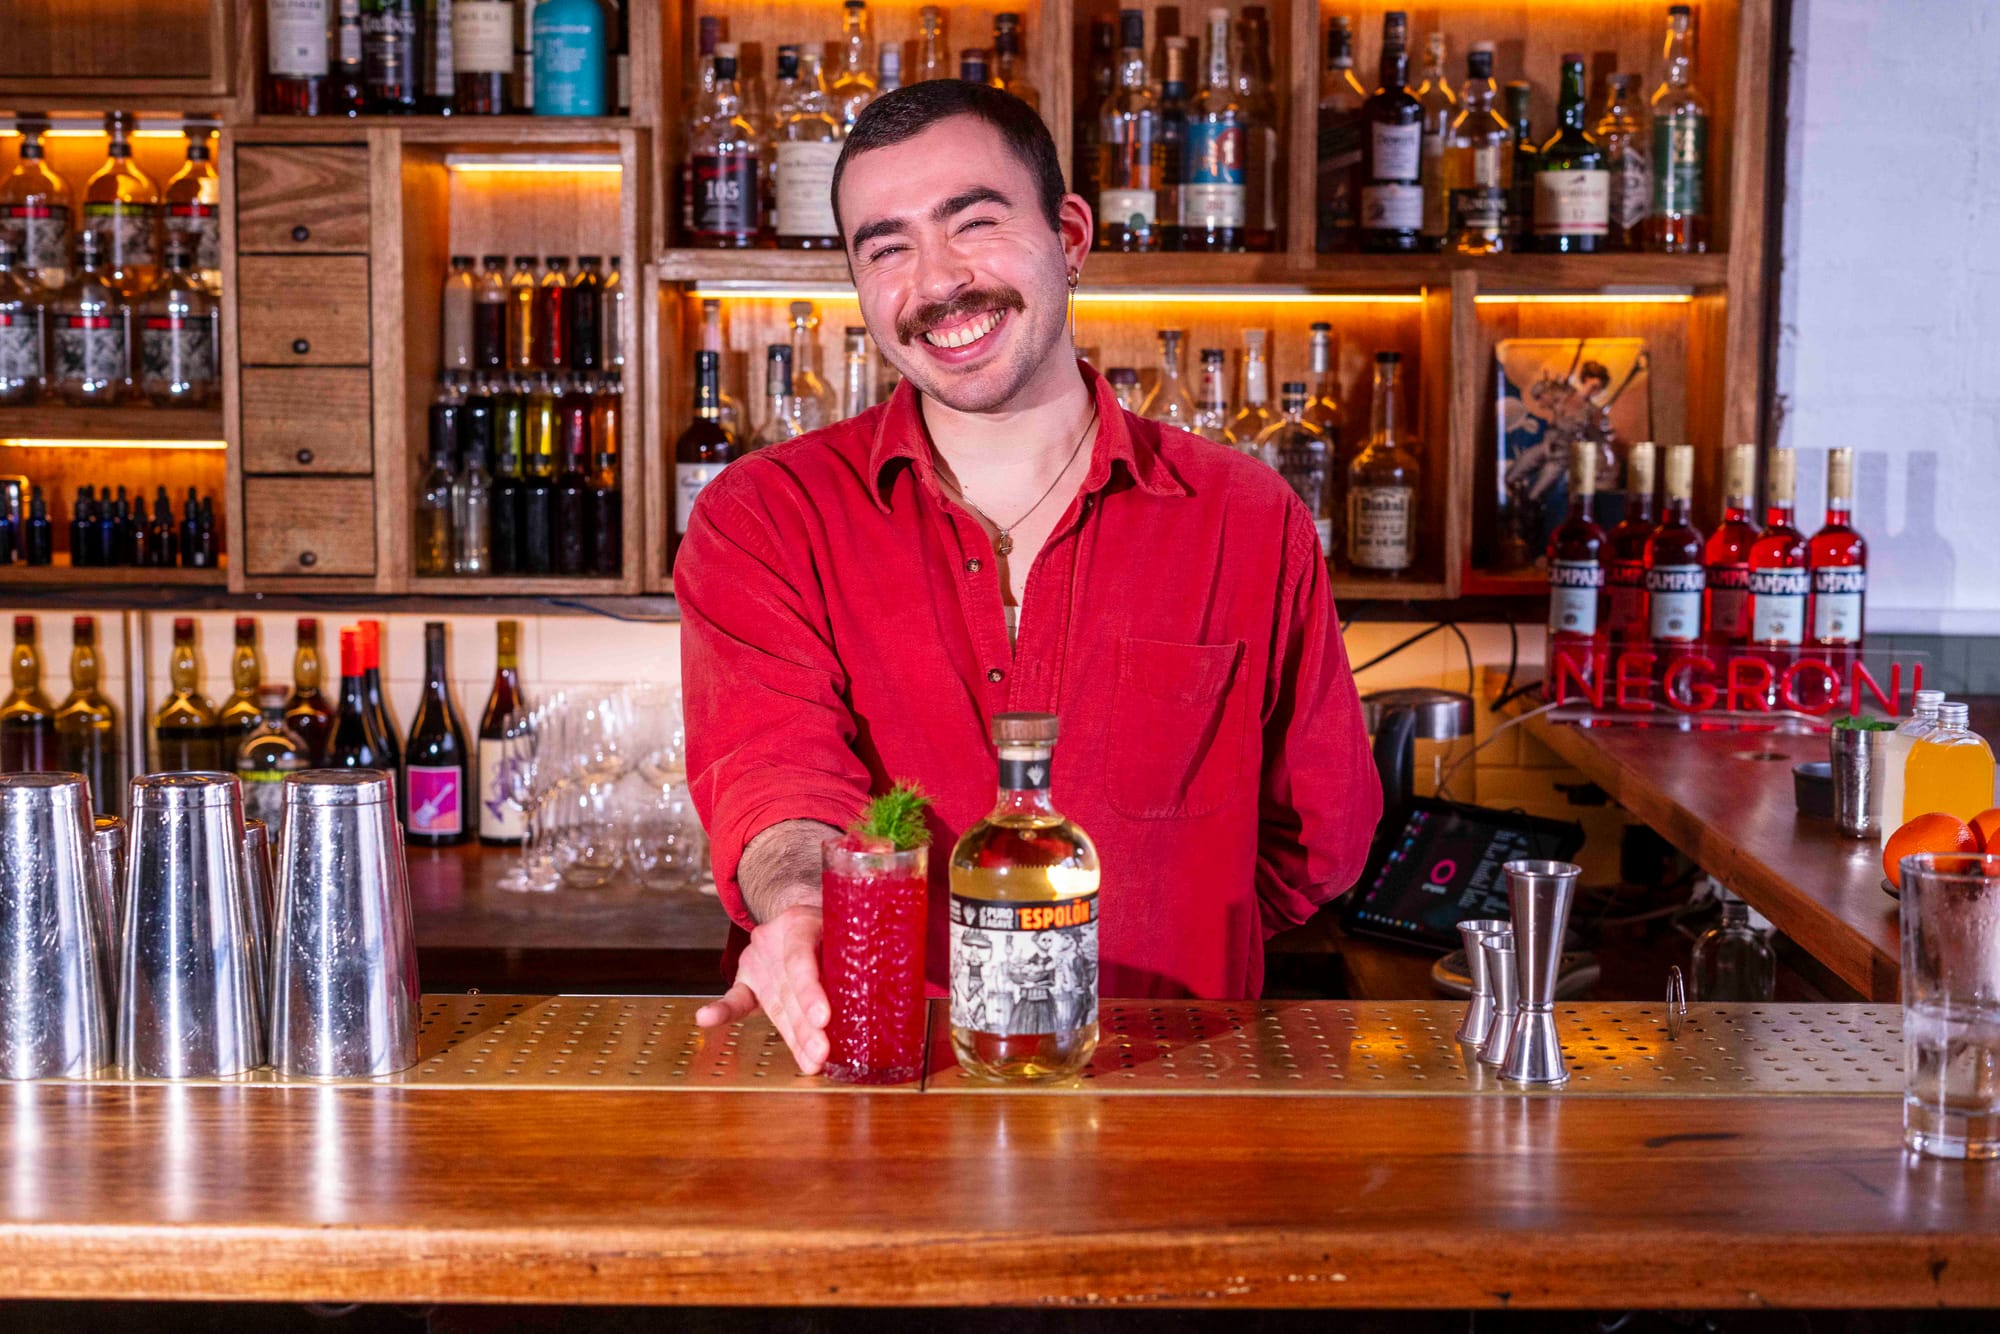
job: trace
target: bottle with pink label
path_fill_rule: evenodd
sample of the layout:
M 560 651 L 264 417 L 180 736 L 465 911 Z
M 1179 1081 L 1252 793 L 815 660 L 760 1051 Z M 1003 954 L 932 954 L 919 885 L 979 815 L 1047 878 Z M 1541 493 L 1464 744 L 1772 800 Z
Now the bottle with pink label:
M 450 692 L 446 667 L 445 625 L 441 622 L 425 623 L 426 672 L 423 690 L 405 749 L 404 820 L 408 844 L 437 847 L 464 843 L 472 831 L 468 794 L 469 755 L 463 724 Z

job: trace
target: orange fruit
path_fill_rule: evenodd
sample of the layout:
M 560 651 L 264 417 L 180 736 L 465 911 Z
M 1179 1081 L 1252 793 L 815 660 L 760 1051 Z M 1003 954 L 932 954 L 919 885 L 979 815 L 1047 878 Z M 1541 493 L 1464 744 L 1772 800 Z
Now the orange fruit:
M 1975 817 L 1970 823 L 1970 827 L 1982 851 L 1988 853 L 2000 853 L 2000 806 L 1986 810 Z
M 1918 853 L 1975 853 L 1979 851 L 1979 843 L 1971 828 L 1951 814 L 1934 812 L 1914 817 L 1892 834 L 1885 846 L 1883 863 L 1886 876 L 1899 891 L 1902 886 L 1901 860 L 1908 855 Z

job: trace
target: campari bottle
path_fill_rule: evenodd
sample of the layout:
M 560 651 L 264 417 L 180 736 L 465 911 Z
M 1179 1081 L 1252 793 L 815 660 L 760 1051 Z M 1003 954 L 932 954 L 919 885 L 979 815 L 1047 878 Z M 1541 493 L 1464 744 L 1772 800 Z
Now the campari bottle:
M 1862 649 L 1867 568 L 1867 543 L 1852 525 L 1854 450 L 1845 447 L 1832 449 L 1828 457 L 1826 515 L 1822 527 L 1810 539 L 1808 553 L 1811 587 L 1809 642 L 1816 655 L 1824 659 L 1843 681 L 1849 676 L 1851 663 Z
M 1627 493 L 1624 517 L 1613 528 L 1607 540 L 1605 622 L 1606 637 L 1613 647 L 1645 645 L 1651 637 L 1645 586 L 1645 567 L 1647 547 L 1655 528 L 1656 446 L 1651 441 L 1632 444 L 1626 459 Z
M 1588 677 L 1594 670 L 1593 657 L 1599 641 L 1599 605 L 1605 582 L 1604 558 L 1607 538 L 1593 516 L 1597 461 L 1596 443 L 1580 439 L 1572 444 L 1568 516 L 1553 533 L 1548 554 L 1550 597 L 1548 629 L 1551 665 L 1559 654 L 1569 656 L 1579 676 Z
M 1725 468 L 1725 504 L 1723 521 L 1709 537 L 1705 553 L 1707 580 L 1704 620 L 1706 642 L 1722 654 L 1745 646 L 1749 639 L 1750 550 L 1759 533 L 1754 517 L 1757 445 L 1748 443 L 1729 446 Z
M 1769 454 L 1765 528 L 1750 550 L 1751 622 L 1751 652 L 1768 663 L 1775 679 L 1795 662 L 1804 638 L 1810 579 L 1807 542 L 1794 525 L 1796 458 L 1790 449 L 1776 449 Z M 1775 707 L 1779 695 L 1775 683 L 1767 693 L 1767 701 Z
M 1647 545 L 1645 584 L 1651 637 L 1658 660 L 1656 671 L 1663 684 L 1670 684 L 1669 673 L 1673 659 L 1695 647 L 1700 638 L 1705 580 L 1702 533 L 1691 522 L 1693 448 L 1690 444 L 1669 446 L 1664 465 L 1665 515 Z

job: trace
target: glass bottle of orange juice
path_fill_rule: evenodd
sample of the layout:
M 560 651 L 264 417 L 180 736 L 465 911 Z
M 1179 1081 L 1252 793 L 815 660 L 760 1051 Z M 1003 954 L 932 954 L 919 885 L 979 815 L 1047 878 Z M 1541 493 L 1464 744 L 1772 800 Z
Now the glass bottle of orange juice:
M 1904 822 L 1905 781 L 1908 758 L 1916 740 L 1936 727 L 1936 709 L 1946 700 L 1945 691 L 1920 689 L 1915 691 L 1911 715 L 1884 739 L 1881 757 L 1882 772 L 1880 842 L 1886 848 L 1889 839 Z
M 1969 706 L 1955 701 L 1939 705 L 1935 729 L 1915 740 L 1906 763 L 1902 814 L 1905 821 L 1926 813 L 1943 812 L 1967 822 L 1994 805 L 1995 762 L 1989 743 L 1969 729 Z

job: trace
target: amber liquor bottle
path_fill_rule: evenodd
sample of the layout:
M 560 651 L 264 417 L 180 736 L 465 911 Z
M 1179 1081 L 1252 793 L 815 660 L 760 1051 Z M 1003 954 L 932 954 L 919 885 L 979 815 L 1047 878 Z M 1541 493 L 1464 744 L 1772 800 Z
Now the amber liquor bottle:
M 1552 653 L 1568 648 L 1580 671 L 1589 671 L 1590 654 L 1599 640 L 1599 608 L 1605 581 L 1604 561 L 1607 539 L 1593 514 L 1598 452 L 1594 441 L 1578 440 L 1572 444 L 1568 514 L 1552 535 L 1548 556 L 1550 599 L 1548 629 Z
M 299 618 L 296 624 L 296 642 L 293 668 L 294 684 L 285 706 L 285 725 L 305 743 L 311 765 L 317 766 L 324 762 L 333 722 L 333 711 L 322 690 L 323 669 L 321 660 L 319 628 L 316 618 Z
M 695 354 L 695 416 L 677 440 L 675 459 L 675 484 L 673 537 L 676 545 L 688 532 L 692 510 L 700 491 L 739 455 L 736 440 L 720 423 L 720 353 L 703 349 Z
M 54 711 L 41 686 L 41 671 L 36 642 L 36 618 L 28 614 L 14 617 L 14 640 L 10 666 L 12 691 L 0 706 L 0 772 L 9 773 L 43 771 L 55 767 L 57 756 Z
M 1663 672 L 1670 657 L 1693 646 L 1700 638 L 1705 580 L 1703 534 L 1693 525 L 1691 513 L 1693 456 L 1692 445 L 1669 446 L 1663 466 L 1665 510 L 1662 522 L 1648 541 L 1646 561 L 1646 590 L 1651 638 Z
M 1757 447 L 1753 442 L 1729 446 L 1725 468 L 1725 503 L 1723 520 L 1709 537 L 1705 554 L 1707 573 L 1704 641 L 1721 650 L 1741 647 L 1748 642 L 1750 629 L 1750 550 L 1760 532 L 1754 518 Z
M 245 739 L 262 725 L 262 710 L 257 696 L 262 684 L 262 668 L 256 644 L 257 623 L 254 617 L 240 617 L 235 620 L 231 668 L 232 690 L 220 710 L 219 723 L 222 740 L 222 770 L 234 773 L 239 752 Z
M 1809 541 L 1808 562 L 1812 582 L 1809 641 L 1816 655 L 1829 662 L 1844 679 L 1852 659 L 1860 652 L 1863 640 L 1867 557 L 1867 543 L 1852 524 L 1854 450 L 1842 447 L 1830 451 L 1827 466 L 1826 520 Z
M 53 714 L 58 768 L 84 774 L 89 781 L 94 808 L 101 813 L 114 814 L 122 811 L 125 793 L 117 710 L 101 691 L 95 620 L 90 616 L 74 617 L 70 668 L 71 692 Z
M 1790 449 L 1776 449 L 1770 453 L 1766 483 L 1767 501 L 1764 530 L 1750 549 L 1751 643 L 1754 652 L 1769 663 L 1774 673 L 1782 673 L 1796 658 L 1804 638 L 1810 581 L 1807 542 L 1794 523 L 1796 457 Z
M 737 82 L 738 50 L 734 43 L 718 44 L 713 63 L 716 83 L 710 104 L 712 115 L 694 130 L 689 169 L 693 199 L 691 244 L 712 248 L 747 248 L 757 243 L 761 214 L 759 134 L 746 115 Z
M 1655 525 L 1656 446 L 1651 442 L 1637 442 L 1630 448 L 1626 462 L 1627 486 L 1625 514 L 1609 534 L 1606 570 L 1605 632 L 1609 642 L 1615 646 L 1645 645 L 1650 635 L 1645 579 L 1645 556 Z
M 153 718 L 157 772 L 214 772 L 221 768 L 221 736 L 216 709 L 200 691 L 201 671 L 195 647 L 194 619 L 178 618 L 174 621 L 169 673 L 171 694 Z

